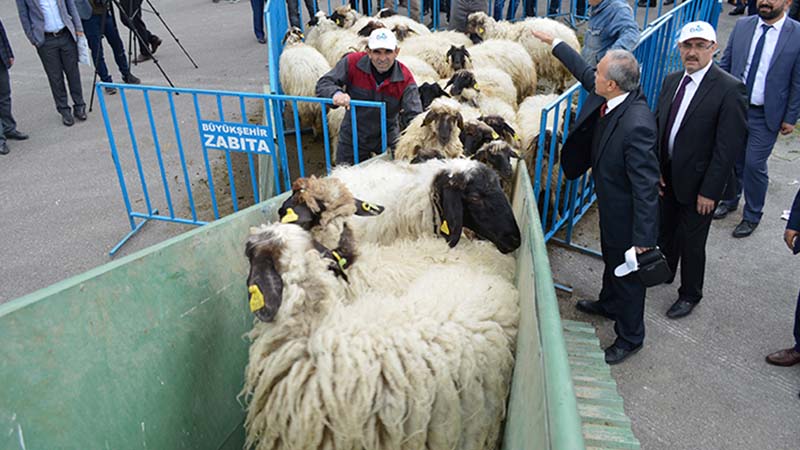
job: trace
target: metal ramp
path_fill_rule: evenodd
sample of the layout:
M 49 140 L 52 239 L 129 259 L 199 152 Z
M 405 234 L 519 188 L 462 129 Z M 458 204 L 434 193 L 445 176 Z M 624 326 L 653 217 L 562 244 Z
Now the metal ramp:
M 562 324 L 573 384 L 577 400 L 579 413 L 582 423 L 582 433 L 587 449 L 640 449 L 640 444 L 632 432 L 630 419 L 626 415 L 623 408 L 623 400 L 617 391 L 616 383 L 611 374 L 609 366 L 604 362 L 604 355 L 593 326 L 583 322 L 563 320 Z

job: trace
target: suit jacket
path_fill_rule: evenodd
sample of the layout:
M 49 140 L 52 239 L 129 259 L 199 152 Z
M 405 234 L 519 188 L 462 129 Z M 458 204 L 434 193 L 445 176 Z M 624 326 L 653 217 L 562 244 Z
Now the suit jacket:
M 800 231 L 800 190 L 798 190 L 792 206 L 790 215 L 788 223 L 786 228 L 791 230 Z
M 593 148 L 592 141 L 600 107 L 606 100 L 594 93 L 595 79 L 595 69 L 587 64 L 580 55 L 567 45 L 562 43 L 553 48 L 553 53 L 581 83 L 586 90 L 590 92 L 561 152 L 561 164 L 568 178 L 575 179 L 591 167 L 596 186 L 602 238 L 608 246 L 615 248 L 628 248 L 632 246 L 653 247 L 657 243 L 659 214 L 658 191 L 659 170 L 656 152 L 657 127 L 655 119 L 640 88 L 630 92 L 625 101 L 614 109 L 597 147 Z
M 720 199 L 736 158 L 745 150 L 747 138 L 747 96 L 744 84 L 712 63 L 695 93 L 680 124 L 673 125 L 679 127 L 674 142 L 671 169 L 671 186 L 679 203 L 693 205 L 698 194 L 716 201 Z M 662 148 L 669 114 L 674 96 L 683 77 L 684 71 L 670 73 L 663 82 L 657 107 L 657 116 L 659 135 L 658 141 L 662 172 L 666 173 L 667 165 L 662 156 L 667 155 L 667 149 Z
M 31 43 L 37 47 L 41 46 L 45 43 L 44 28 L 44 16 L 38 0 L 16 0 L 18 10 L 23 30 Z M 74 0 L 57 0 L 58 7 L 62 21 L 69 31 L 75 41 L 77 42 L 77 32 L 83 32 L 81 20 L 77 9 Z
M 764 106 L 767 126 L 770 131 L 777 132 L 782 122 L 796 124 L 800 111 L 800 24 L 787 18 L 782 27 L 769 67 L 765 83 L 765 102 Z M 749 54 L 752 39 L 758 25 L 758 15 L 743 18 L 737 21 L 728 41 L 726 49 L 720 62 L 720 67 L 738 79 L 745 81 L 743 75 Z
M 0 22 L 0 62 L 8 69 L 12 66 L 10 61 L 14 56 L 10 43 L 8 40 L 6 32 L 1 21 Z

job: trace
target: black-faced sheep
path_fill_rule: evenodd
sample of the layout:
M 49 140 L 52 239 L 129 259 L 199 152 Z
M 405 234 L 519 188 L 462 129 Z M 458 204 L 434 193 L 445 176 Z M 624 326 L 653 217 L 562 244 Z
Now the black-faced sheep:
M 480 120 L 470 120 L 465 123 L 459 137 L 464 147 L 464 155 L 470 157 L 474 155 L 480 147 L 489 142 L 490 142 L 500 136 L 488 125 Z
M 427 110 L 435 98 L 444 97 L 451 97 L 438 83 L 424 82 L 418 86 L 418 88 L 423 110 Z
M 537 84 L 537 76 L 536 67 L 530 56 L 522 45 L 513 41 L 492 39 L 469 48 L 469 57 L 466 56 L 466 49 L 456 46 L 450 48 L 450 55 L 447 60 L 449 68 L 454 60 L 462 61 L 458 64 L 468 69 L 475 68 L 490 68 L 502 70 L 510 76 L 516 89 L 517 97 L 517 102 L 527 96 L 536 92 Z
M 409 161 L 414 159 L 416 150 L 425 147 L 439 150 L 448 158 L 457 158 L 463 154 L 463 147 L 458 137 L 463 126 L 463 119 L 459 111 L 458 103 L 450 99 L 444 98 L 437 98 L 431 105 L 427 112 L 421 114 L 414 118 L 400 136 L 395 149 L 395 159 Z
M 464 88 L 471 88 L 476 92 L 480 92 L 485 96 L 501 100 L 516 110 L 517 105 L 516 94 L 516 89 L 510 76 L 506 73 L 498 69 L 486 68 L 478 68 L 470 70 L 464 69 L 455 72 L 448 82 L 445 88 L 452 85 L 451 95 L 461 95 Z M 466 101 L 472 100 L 467 97 Z
M 477 82 L 472 71 L 466 70 L 462 70 L 455 73 L 444 88 L 450 87 L 450 93 L 452 98 L 459 101 L 468 106 L 479 109 L 480 115 L 498 115 L 504 118 L 508 123 L 515 123 L 516 119 L 516 113 L 514 107 L 501 98 L 491 96 L 483 93 L 482 89 Z M 513 94 L 513 90 L 508 92 Z

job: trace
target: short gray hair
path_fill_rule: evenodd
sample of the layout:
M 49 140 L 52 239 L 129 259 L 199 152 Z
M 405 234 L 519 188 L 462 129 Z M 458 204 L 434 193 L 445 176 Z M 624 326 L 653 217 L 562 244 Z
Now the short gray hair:
M 638 62 L 633 54 L 626 50 L 617 49 L 610 50 L 605 54 L 609 58 L 606 78 L 615 81 L 621 90 L 625 92 L 630 92 L 634 90 L 639 86 L 640 74 L 640 70 Z

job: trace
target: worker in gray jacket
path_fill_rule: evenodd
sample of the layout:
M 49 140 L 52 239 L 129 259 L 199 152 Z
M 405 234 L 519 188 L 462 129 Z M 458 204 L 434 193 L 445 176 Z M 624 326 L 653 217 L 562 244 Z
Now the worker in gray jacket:
M 396 59 L 399 52 L 396 38 L 390 29 L 381 28 L 373 31 L 370 35 L 366 52 L 356 52 L 346 55 L 334 68 L 319 79 L 316 86 L 316 96 L 321 97 L 332 98 L 334 107 L 350 108 L 350 100 L 386 102 L 386 114 L 387 144 L 392 148 L 398 137 L 401 124 L 408 124 L 422 109 L 418 89 L 410 70 Z M 382 153 L 380 108 L 358 107 L 356 113 L 358 140 L 358 161 L 364 161 L 374 154 Z M 337 164 L 354 164 L 353 138 L 351 116 L 348 112 L 341 125 L 338 146 L 335 159 Z M 399 116 L 402 120 L 398 124 Z

